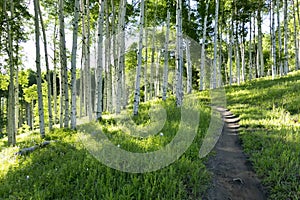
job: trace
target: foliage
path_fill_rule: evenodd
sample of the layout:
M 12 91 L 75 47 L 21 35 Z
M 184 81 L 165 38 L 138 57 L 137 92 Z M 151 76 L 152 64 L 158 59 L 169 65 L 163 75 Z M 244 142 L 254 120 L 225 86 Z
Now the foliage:
M 299 111 L 300 99 L 298 95 L 300 91 L 300 73 L 296 72 L 287 77 L 279 78 L 273 81 L 267 78 L 247 83 L 239 87 L 227 88 L 227 93 L 229 108 L 236 114 L 240 116 L 241 120 L 240 124 L 242 125 L 241 138 L 245 151 L 250 155 L 250 159 L 253 163 L 255 170 L 262 180 L 264 185 L 268 191 L 269 199 L 297 199 L 300 195 L 300 188 L 299 184 L 300 178 L 299 174 L 300 170 L 300 119 Z
M 1 153 L 1 163 L 4 163 L 0 175 L 0 196 L 4 198 L 12 198 L 25 199 L 29 198 L 40 199 L 199 199 L 209 185 L 209 174 L 206 170 L 202 160 L 198 156 L 199 146 L 208 127 L 210 114 L 210 109 L 202 103 L 198 104 L 201 114 L 201 124 L 199 124 L 198 134 L 195 139 L 192 145 L 180 159 L 166 168 L 153 172 L 142 174 L 136 174 L 124 173 L 107 167 L 93 158 L 79 141 L 78 134 L 74 131 L 68 130 L 56 129 L 52 132 L 48 133 L 46 137 L 47 140 L 55 141 L 48 146 L 31 153 L 25 156 L 12 157 L 13 152 L 17 152 L 18 149 L 42 143 L 42 141 L 36 133 L 25 135 L 23 134 L 18 136 L 18 148 L 6 147 L 0 141 Z M 120 144 L 121 148 L 133 152 L 139 152 L 152 151 L 160 148 L 170 141 L 174 137 L 180 121 L 180 111 L 175 105 L 173 98 L 167 102 L 155 101 L 166 108 L 169 117 L 162 131 L 164 135 L 160 136 L 159 134 L 143 139 L 130 137 L 124 132 L 120 130 L 121 126 L 110 115 L 104 116 L 103 121 L 101 123 L 107 135 L 113 143 Z M 136 122 L 144 125 L 148 123 L 148 110 L 151 104 L 140 104 L 145 109 L 142 109 L 138 118 L 134 119 Z M 14 190 L 11 189 L 13 185 Z

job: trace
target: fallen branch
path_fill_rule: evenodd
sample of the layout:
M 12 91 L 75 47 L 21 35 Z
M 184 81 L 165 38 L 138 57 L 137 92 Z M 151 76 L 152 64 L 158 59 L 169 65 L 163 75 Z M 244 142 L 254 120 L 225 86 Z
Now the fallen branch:
M 15 155 L 25 155 L 29 153 L 34 151 L 35 150 L 39 148 L 42 148 L 50 144 L 50 143 L 57 142 L 55 141 L 44 141 L 44 142 L 38 145 L 37 145 L 30 147 L 21 149 L 20 151 L 15 153 Z

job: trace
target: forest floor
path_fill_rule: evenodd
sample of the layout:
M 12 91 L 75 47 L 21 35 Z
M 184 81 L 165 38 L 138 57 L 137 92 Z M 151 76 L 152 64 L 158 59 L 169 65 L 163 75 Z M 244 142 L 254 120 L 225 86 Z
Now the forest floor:
M 216 155 L 211 157 L 206 164 L 208 169 L 213 173 L 212 186 L 205 195 L 204 199 L 209 200 L 264 200 L 266 197 L 261 184 L 254 171 L 253 171 L 251 162 L 248 160 L 248 156 L 243 151 L 242 146 L 238 136 L 239 118 L 226 109 L 218 108 L 218 110 L 222 116 L 224 121 L 224 125 L 222 134 L 218 142 L 215 147 Z

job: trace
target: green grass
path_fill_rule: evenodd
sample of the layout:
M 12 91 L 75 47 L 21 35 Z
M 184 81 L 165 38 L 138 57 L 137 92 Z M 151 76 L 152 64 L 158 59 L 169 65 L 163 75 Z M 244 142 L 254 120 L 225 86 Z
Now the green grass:
M 197 107 L 200 111 L 200 122 L 197 135 L 193 143 L 185 153 L 179 159 L 169 166 L 154 172 L 139 174 L 134 174 L 122 172 L 107 167 L 96 160 L 85 148 L 79 139 L 80 133 L 74 131 L 57 129 L 47 134 L 47 140 L 57 141 L 24 156 L 14 156 L 15 152 L 22 148 L 42 143 L 38 133 L 25 134 L 17 135 L 18 147 L 7 147 L 6 139 L 0 139 L 0 199 L 127 199 L 199 199 L 210 185 L 210 175 L 203 164 L 205 160 L 198 157 L 198 153 L 209 124 L 210 116 L 210 101 L 209 94 L 207 91 L 196 94 L 199 103 Z M 299 199 L 300 195 L 300 79 L 300 73 L 293 73 L 288 76 L 272 80 L 266 78 L 257 80 L 238 86 L 227 87 L 226 91 L 228 107 L 241 118 L 241 137 L 245 151 L 250 157 L 255 171 L 261 179 L 270 199 Z M 101 123 L 102 129 L 111 142 L 125 150 L 133 152 L 149 152 L 157 150 L 169 143 L 174 137 L 179 126 L 180 118 L 180 110 L 175 107 L 174 99 L 170 98 L 166 103 L 159 100 L 151 102 L 153 104 L 161 104 L 166 110 L 168 119 L 162 129 L 163 138 L 158 133 L 144 138 L 131 136 L 124 126 L 133 122 L 125 121 L 120 124 L 114 115 L 105 115 Z M 132 118 L 140 130 L 152 124 L 148 112 L 151 104 L 149 103 L 141 104 L 139 116 Z M 128 112 L 132 110 L 131 106 Z
M 18 149 L 38 144 L 42 142 L 37 133 L 18 137 L 18 143 L 19 147 L 6 147 L 3 138 L 0 142 L 1 148 L 0 198 L 9 199 L 122 199 L 193 199 L 201 199 L 201 197 L 209 185 L 210 176 L 198 154 L 201 142 L 208 127 L 210 116 L 210 108 L 199 101 L 198 109 L 201 111 L 201 122 L 199 125 L 198 133 L 193 143 L 190 147 L 179 159 L 169 166 L 154 172 L 150 172 L 141 174 L 134 174 L 122 172 L 107 167 L 96 160 L 84 147 L 79 138 L 79 133 L 69 130 L 63 130 L 57 129 L 47 134 L 47 140 L 51 140 L 56 141 L 25 156 L 14 156 L 13 153 L 18 151 Z M 167 110 L 168 118 L 162 130 L 163 136 L 158 134 L 145 138 L 137 138 L 129 136 L 126 132 L 122 131 L 122 124 L 117 123 L 113 116 L 105 116 L 101 124 L 105 133 L 114 144 L 118 144 L 125 150 L 133 152 L 147 152 L 159 149 L 169 143 L 175 135 L 179 126 L 180 118 L 180 110 L 175 106 L 174 99 L 171 99 L 166 102 L 158 101 L 154 102 L 160 104 Z M 150 108 L 150 104 L 141 104 L 141 110 L 138 117 L 132 119 L 138 124 L 145 124 L 149 123 L 148 109 Z
M 268 199 L 300 199 L 300 104 L 300 72 L 290 74 L 289 76 L 272 80 L 266 78 L 241 85 L 240 87 L 236 86 L 226 88 L 227 92 L 228 106 L 234 113 L 240 116 L 241 120 L 240 124 L 242 125 L 241 137 L 245 151 L 249 154 L 250 158 L 253 163 L 254 168 L 267 190 L 268 194 Z

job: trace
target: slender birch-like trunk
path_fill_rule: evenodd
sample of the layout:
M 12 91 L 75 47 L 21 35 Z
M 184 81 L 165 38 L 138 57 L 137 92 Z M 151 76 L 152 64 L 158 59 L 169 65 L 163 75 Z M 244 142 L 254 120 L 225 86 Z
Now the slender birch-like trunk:
M 182 105 L 183 97 L 183 87 L 182 83 L 183 69 L 183 62 L 182 35 L 182 0 L 177 0 L 176 3 L 176 62 L 176 103 L 177 107 L 180 107 Z
M 229 84 L 232 85 L 233 78 L 232 77 L 232 71 L 233 61 L 232 56 L 234 40 L 233 34 L 234 30 L 234 26 L 233 19 L 231 21 L 230 39 L 229 46 L 229 66 L 230 64 L 229 69 Z
M 13 35 L 12 26 L 10 21 L 8 15 L 6 15 L 6 7 L 7 1 L 5 0 L 3 8 L 4 7 L 3 11 L 4 11 L 7 23 L 8 42 L 8 46 L 7 51 L 9 57 L 9 61 L 10 81 L 9 85 L 8 104 L 8 116 L 7 116 L 9 120 L 8 121 L 7 131 L 8 137 L 8 145 L 13 145 L 14 147 L 16 143 L 16 139 L 15 118 L 15 106 L 14 86 L 15 88 L 14 81 L 14 71 L 13 50 Z M 13 1 L 11 0 L 10 3 L 10 14 L 11 14 L 10 18 L 12 19 L 14 14 Z
M 217 55 L 218 38 L 218 22 L 219 6 L 219 0 L 215 0 L 215 18 L 214 35 L 214 57 L 213 66 L 212 83 L 212 89 L 215 89 L 217 85 L 217 58 L 218 60 Z
M 150 92 L 149 90 L 150 98 L 151 101 L 154 96 L 153 90 L 154 88 L 154 72 L 155 56 L 155 39 L 156 27 L 154 27 L 152 33 L 152 39 L 151 56 L 151 60 L 150 77 Z
M 74 11 L 75 12 L 73 26 L 73 38 L 71 61 L 71 92 L 72 96 L 71 101 L 71 127 L 72 129 L 76 129 L 76 96 L 77 98 L 76 91 L 76 62 L 77 48 L 78 28 L 79 20 L 80 4 L 80 0 L 75 0 L 75 4 Z
M 101 1 L 101 3 L 99 7 L 98 27 L 98 50 L 97 69 L 97 81 L 98 89 L 97 87 L 98 92 L 97 107 L 97 120 L 101 120 L 102 118 L 102 99 L 103 95 L 102 92 L 103 86 L 102 82 L 103 68 L 103 31 L 104 13 L 104 1 Z
M 143 41 L 144 22 L 144 0 L 141 0 L 140 7 L 140 22 L 139 26 L 140 30 L 139 35 L 139 40 L 138 59 L 138 65 L 136 71 L 136 82 L 135 89 L 133 113 L 134 115 L 138 115 L 138 111 L 140 99 L 140 83 L 141 73 L 142 59 Z
M 292 0 L 293 16 L 294 33 L 294 37 L 295 53 L 295 66 L 296 64 L 295 69 L 298 70 L 299 68 L 299 54 L 298 50 L 299 51 L 297 35 L 298 31 L 296 23 L 296 15 L 295 6 L 296 6 L 294 2 L 294 0 Z
M 205 85 L 204 81 L 205 75 L 205 50 L 207 26 L 208 11 L 210 2 L 210 0 L 207 0 L 206 3 L 205 14 L 204 18 L 203 31 L 202 41 L 201 50 L 201 55 L 200 72 L 200 77 L 199 90 L 201 91 L 205 89 Z
M 257 67 L 260 67 L 259 73 L 259 77 L 263 77 L 264 75 L 264 62 L 262 42 L 262 35 L 263 37 L 262 28 L 262 24 L 261 9 L 260 9 L 262 6 L 262 5 L 259 6 L 259 10 L 257 11 L 257 15 L 258 31 L 258 52 L 259 66 Z
M 271 42 L 272 61 L 272 78 L 273 80 L 276 76 L 276 44 L 275 27 L 275 17 L 274 19 L 275 11 L 275 1 L 271 1 L 273 2 L 270 2 L 270 26 Z
M 46 68 L 47 76 L 47 82 L 48 102 L 48 110 L 49 126 L 49 130 L 52 130 L 53 120 L 52 112 L 51 99 L 51 82 L 49 66 L 48 53 L 47 42 L 46 31 L 44 25 L 43 16 L 42 18 L 42 13 L 39 2 L 38 5 L 38 9 L 40 20 L 42 30 L 43 38 L 44 47 L 45 59 Z
M 116 70 L 117 75 L 117 81 L 116 79 L 117 84 L 116 91 L 116 114 L 119 114 L 121 111 L 121 107 L 122 101 L 121 99 L 123 95 L 122 94 L 126 91 L 122 91 L 122 74 L 125 69 L 124 64 L 125 66 L 125 25 L 126 5 L 126 0 L 122 0 L 122 2 L 120 5 L 120 9 L 121 13 L 120 15 L 118 28 L 119 36 L 118 42 L 120 46 L 118 60 L 119 58 L 119 63 Z
M 67 128 L 69 127 L 69 103 L 68 84 L 68 77 L 67 66 L 66 47 L 65 34 L 64 15 L 64 2 L 65 1 L 61 0 L 59 2 L 59 8 L 60 28 L 60 47 L 61 61 L 61 65 L 63 77 L 63 84 L 64 90 L 63 88 L 64 104 L 65 104 L 64 109 L 64 127 Z
M 149 29 L 145 28 L 145 52 L 144 69 L 144 102 L 147 102 L 148 100 L 148 73 L 147 74 L 148 70 L 148 30 Z M 145 17 L 146 19 L 146 16 Z
M 168 74 L 169 56 L 169 43 L 170 25 L 170 12 L 168 8 L 167 13 L 167 18 L 166 35 L 165 44 L 164 61 L 163 79 L 163 88 L 162 99 L 165 101 L 167 97 L 168 81 Z
M 186 51 L 187 67 L 187 94 L 191 94 L 192 92 L 192 66 L 190 52 L 190 42 L 187 38 L 186 40 Z
M 90 10 L 89 5 L 90 7 L 90 1 L 88 0 L 86 0 L 86 12 L 87 24 L 87 28 L 86 47 L 86 80 L 87 86 L 86 84 L 87 94 L 87 109 L 89 120 L 92 120 L 93 107 L 92 102 L 92 96 L 91 79 L 92 77 L 90 63 L 91 65 L 90 58 L 90 45 L 91 41 L 90 32 Z
M 278 55 L 279 53 L 279 75 L 281 76 L 283 75 L 283 71 L 282 54 L 282 43 L 281 30 L 280 13 L 280 1 L 278 0 L 276 0 L 277 8 L 277 20 L 278 34 L 278 38 L 279 50 Z
M 252 57 L 252 12 L 250 15 L 249 30 L 250 28 L 249 33 L 249 79 L 251 82 L 252 78 L 252 70 L 253 66 Z
M 57 31 L 56 23 L 56 19 L 55 17 L 55 21 L 53 37 L 53 68 L 54 66 L 53 73 L 53 97 L 54 105 L 53 114 L 54 124 L 58 123 L 57 122 L 57 90 L 57 79 L 56 81 L 57 75 L 57 57 L 56 53 L 57 53 L 56 49 Z
M 45 136 L 44 114 L 43 98 L 42 91 L 42 80 L 41 76 L 40 57 L 40 38 L 39 23 L 39 19 L 38 10 L 39 0 L 34 0 L 34 6 L 35 26 L 35 30 L 36 50 L 36 58 L 37 78 L 38 102 L 39 122 L 41 138 L 44 138 Z

